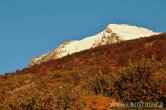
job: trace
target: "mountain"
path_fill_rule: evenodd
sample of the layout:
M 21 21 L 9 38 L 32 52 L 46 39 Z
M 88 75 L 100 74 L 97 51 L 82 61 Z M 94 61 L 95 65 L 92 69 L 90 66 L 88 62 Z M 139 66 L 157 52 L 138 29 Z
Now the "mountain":
M 125 24 L 111 24 L 107 26 L 105 30 L 96 35 L 84 38 L 85 39 L 79 40 L 75 40 L 63 43 L 59 47 L 54 50 L 43 55 L 32 59 L 32 60 L 28 66 L 30 66 L 51 60 L 61 58 L 68 55 L 88 49 L 96 47 L 103 45 L 105 45 L 120 42 L 126 40 L 135 39 L 135 38 L 151 36 L 152 35 L 159 34 L 145 28 L 134 26 L 129 25 Z
M 87 110 L 111 110 L 116 108 L 111 108 L 110 104 L 116 104 L 129 103 L 134 101 L 139 102 L 153 102 L 153 106 L 157 102 L 161 102 L 160 107 L 164 106 L 165 108 L 161 108 L 161 110 L 166 110 L 166 32 L 148 37 L 144 37 L 136 39 L 124 41 L 117 43 L 105 45 L 93 48 L 72 54 L 58 59 L 52 60 L 36 65 L 19 70 L 14 73 L 9 73 L 4 75 L 0 75 L 0 110 L 46 110 L 83 110 L 83 108 Z M 155 108 L 150 108 L 148 104 L 148 108 L 155 110 Z

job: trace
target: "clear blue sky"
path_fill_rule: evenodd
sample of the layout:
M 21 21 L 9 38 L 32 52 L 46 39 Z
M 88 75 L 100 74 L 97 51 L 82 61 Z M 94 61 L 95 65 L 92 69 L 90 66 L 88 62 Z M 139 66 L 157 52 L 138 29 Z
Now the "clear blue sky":
M 136 25 L 151 29 L 155 31 L 163 32 L 166 31 L 166 0 L 0 0 L 0 73 L 10 72 L 25 67 L 30 61 L 33 57 L 38 56 L 47 52 L 53 49 L 63 42 L 70 40 L 77 39 L 81 39 L 87 36 L 93 35 L 103 30 L 108 24 L 115 23 L 120 23 Z

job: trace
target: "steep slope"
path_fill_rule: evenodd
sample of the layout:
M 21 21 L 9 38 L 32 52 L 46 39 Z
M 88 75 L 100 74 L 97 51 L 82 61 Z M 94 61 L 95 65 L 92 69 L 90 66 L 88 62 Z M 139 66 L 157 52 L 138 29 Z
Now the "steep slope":
M 150 30 L 140 27 L 133 26 L 125 24 L 109 24 L 106 29 L 102 32 L 96 35 L 89 37 L 83 39 L 79 41 L 80 40 L 77 40 L 66 42 L 62 44 L 57 48 L 54 50 L 39 57 L 34 58 L 30 63 L 29 66 L 31 66 L 35 64 L 39 64 L 43 62 L 49 61 L 49 60 L 61 58 L 65 56 L 73 53 L 82 51 L 88 49 L 103 45 L 111 44 L 112 43 L 116 43 L 125 40 L 135 39 L 136 38 L 149 36 L 153 35 L 158 34 Z
M 46 74 L 50 71 L 63 70 L 61 69 L 70 70 L 74 68 L 80 68 L 84 67 L 88 68 L 93 65 L 95 66 L 100 65 L 99 67 L 100 69 L 100 66 L 108 66 L 107 64 L 112 65 L 109 67 L 113 68 L 113 66 L 124 66 L 128 61 L 128 60 L 132 61 L 139 60 L 143 58 L 151 58 L 161 60 L 161 59 L 165 60 L 166 58 L 166 34 L 164 33 L 162 34 L 156 35 L 149 37 L 142 38 L 131 40 L 123 41 L 119 43 L 112 44 L 106 45 L 101 46 L 86 50 L 69 55 L 66 56 L 62 58 L 57 59 L 44 62 L 38 65 L 34 65 L 30 67 L 28 67 L 17 73 L 24 74 L 29 73 L 33 73 Z M 118 67 L 117 70 L 119 70 Z M 90 69 L 93 70 L 95 69 Z

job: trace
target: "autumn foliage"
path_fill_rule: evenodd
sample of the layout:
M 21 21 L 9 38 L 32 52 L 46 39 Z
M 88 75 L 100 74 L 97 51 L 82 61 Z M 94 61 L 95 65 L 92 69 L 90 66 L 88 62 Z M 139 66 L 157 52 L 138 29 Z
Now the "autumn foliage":
M 166 33 L 156 35 L 149 37 L 141 38 L 133 40 L 120 42 L 121 43 L 111 44 L 107 45 L 69 55 L 60 59 L 53 60 L 29 67 L 17 71 L 12 73 L 8 73 L 0 76 L 0 110 L 69 110 L 108 110 L 115 109 L 110 106 L 110 103 L 129 102 L 137 102 L 142 101 L 147 102 L 163 102 L 165 108 L 166 106 Z M 155 110 L 154 108 L 149 108 Z M 157 108 L 156 110 L 161 109 Z

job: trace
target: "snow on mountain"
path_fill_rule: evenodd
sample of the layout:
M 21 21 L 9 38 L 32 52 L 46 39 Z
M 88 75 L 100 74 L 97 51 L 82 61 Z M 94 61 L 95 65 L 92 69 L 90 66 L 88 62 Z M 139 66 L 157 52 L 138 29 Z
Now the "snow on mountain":
M 105 45 L 113 43 L 116 43 L 125 40 L 135 39 L 141 37 L 147 37 L 152 35 L 159 34 L 145 28 L 134 26 L 129 25 L 125 24 L 109 24 L 106 29 L 100 33 L 96 35 L 88 37 L 85 38 L 81 40 L 77 40 L 66 42 L 62 44 L 57 48 L 54 50 L 39 57 L 37 57 L 33 59 L 32 60 L 28 66 L 31 66 L 35 64 L 39 64 L 43 62 L 49 61 L 49 60 L 61 58 L 65 56 L 73 53 L 82 51 L 88 49 L 96 47 L 101 45 Z
M 116 24 L 111 24 L 107 27 L 111 28 L 114 33 L 116 33 L 125 40 L 135 39 L 136 38 L 150 36 L 156 34 L 156 33 L 152 31 L 145 28 L 134 26 L 129 25 L 125 24 L 118 25 Z

